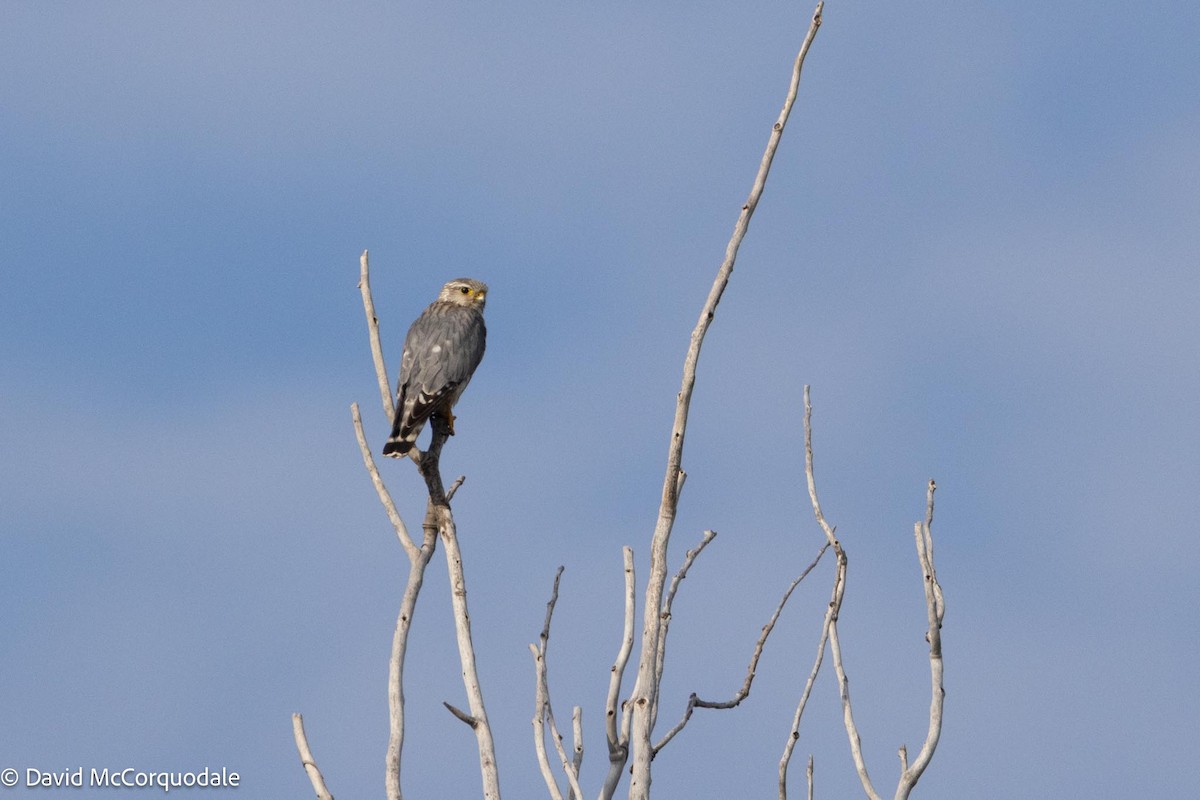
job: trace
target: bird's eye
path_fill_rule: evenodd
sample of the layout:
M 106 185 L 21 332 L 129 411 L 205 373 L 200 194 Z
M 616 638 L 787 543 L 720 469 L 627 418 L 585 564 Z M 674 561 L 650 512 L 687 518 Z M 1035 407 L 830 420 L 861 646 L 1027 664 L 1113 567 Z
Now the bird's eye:
M 471 292 L 470 291 L 469 287 L 463 286 L 461 287 L 460 288 L 460 292 L 465 295 L 469 294 Z

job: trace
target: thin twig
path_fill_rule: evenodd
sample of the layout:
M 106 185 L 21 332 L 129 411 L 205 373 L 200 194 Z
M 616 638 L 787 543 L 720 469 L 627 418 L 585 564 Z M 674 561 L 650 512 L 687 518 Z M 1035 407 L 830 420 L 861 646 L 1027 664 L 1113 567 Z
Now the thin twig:
M 323 777 L 316 764 L 308 743 L 304 729 L 302 715 L 294 712 L 292 716 L 294 740 L 303 766 L 309 778 L 318 800 L 333 800 L 333 797 L 326 785 Z
M 390 425 L 395 415 L 395 407 L 380 338 L 378 319 L 375 313 L 369 282 L 369 268 L 368 251 L 364 250 L 360 258 L 360 276 L 358 285 L 362 298 L 367 321 L 373 361 L 382 399 L 384 412 Z
M 773 126 L 751 192 L 741 210 L 723 260 L 692 334 L 684 365 L 671 435 L 658 517 L 651 545 L 651 569 L 646 589 L 642 634 L 637 676 L 631 698 L 633 704 L 631 800 L 649 800 L 651 773 L 653 716 L 659 685 L 655 680 L 661 623 L 660 614 L 667 569 L 667 551 L 678 505 L 683 446 L 701 346 L 732 273 L 738 250 L 746 234 L 749 222 L 762 194 L 773 159 L 797 94 L 804 59 L 820 25 L 823 3 L 818 3 L 795 63 L 787 95 L 778 119 Z
M 813 800 L 814 796 L 814 764 L 813 755 L 810 753 L 808 760 L 806 772 L 807 792 L 807 800 Z
M 791 583 L 779 602 L 767 624 L 763 626 L 749 662 L 746 676 L 742 685 L 729 701 L 709 701 L 699 698 L 696 693 L 691 693 L 682 719 L 653 747 L 655 755 L 684 728 L 689 721 L 695 708 L 728 709 L 736 707 L 749 695 L 759 661 L 767 639 L 772 631 L 786 603 L 798 585 L 817 565 L 829 545 L 825 543 L 809 566 Z

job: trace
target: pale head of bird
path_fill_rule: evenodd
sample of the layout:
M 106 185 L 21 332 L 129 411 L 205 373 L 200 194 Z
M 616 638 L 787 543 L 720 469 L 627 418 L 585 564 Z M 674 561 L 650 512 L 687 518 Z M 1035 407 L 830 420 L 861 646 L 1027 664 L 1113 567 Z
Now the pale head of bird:
M 446 283 L 439 294 L 438 300 L 465 307 L 474 308 L 482 312 L 484 308 L 488 289 L 487 285 L 479 281 L 467 278 L 457 278 Z

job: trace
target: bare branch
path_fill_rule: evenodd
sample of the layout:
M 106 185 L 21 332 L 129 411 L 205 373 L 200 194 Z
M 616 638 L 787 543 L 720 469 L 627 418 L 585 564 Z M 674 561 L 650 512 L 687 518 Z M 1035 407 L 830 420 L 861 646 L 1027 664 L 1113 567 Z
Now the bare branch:
M 400 777 L 405 724 L 403 676 L 407 644 L 418 596 L 422 587 L 425 570 L 434 553 L 436 544 L 436 533 L 426 530 L 422 546 L 410 555 L 410 569 L 395 627 L 389 662 L 388 695 L 389 707 L 389 737 L 386 755 L 385 784 L 388 800 L 401 800 L 402 796 Z
M 632 705 L 624 703 L 620 731 L 617 724 L 618 703 L 623 677 L 632 649 L 634 634 L 634 622 L 636 598 L 635 591 L 635 573 L 632 549 L 626 545 L 623 549 L 624 579 L 624 621 L 621 645 L 610 671 L 610 680 L 606 703 L 605 725 L 609 756 L 609 767 L 600 795 L 600 800 L 611 800 L 627 760 L 631 713 Z
M 811 415 L 810 386 L 804 385 L 804 403 L 805 407 L 804 418 L 806 476 L 809 494 L 815 517 L 826 537 L 828 543 L 835 548 L 835 553 L 842 553 L 842 548 L 835 535 L 835 529 L 831 527 L 825 519 L 819 501 L 815 481 L 813 457 Z
M 582 790 L 578 781 L 578 772 L 572 768 L 573 763 L 568 757 L 563 745 L 563 738 L 557 728 L 551 705 L 548 698 L 548 689 L 547 692 L 547 703 L 546 707 L 547 721 L 551 735 L 551 739 L 559 756 L 561 766 L 567 778 L 570 789 L 570 794 L 578 798 L 582 798 Z M 543 658 L 543 666 L 546 659 Z
M 451 501 L 458 490 L 462 486 L 465 481 L 465 475 L 460 475 L 452 484 L 450 488 L 447 490 L 446 495 L 447 502 Z
M 825 649 L 828 641 L 830 626 L 840 607 L 841 592 L 844 585 L 844 561 L 838 560 L 837 565 L 833 597 L 827 607 L 821 630 L 815 658 L 795 713 L 792 725 L 779 766 L 779 800 L 786 800 L 786 783 L 787 771 L 794 748 L 799 738 L 799 729 L 801 720 L 820 668 L 823 662 Z
M 655 679 L 661 627 L 660 613 L 667 568 L 666 564 L 669 541 L 678 506 L 683 446 L 701 346 L 732 272 L 737 253 L 764 188 L 769 170 L 797 94 L 804 59 L 820 25 L 823 3 L 818 3 L 795 63 L 787 95 L 778 119 L 773 126 L 750 194 L 740 213 L 721 265 L 702 309 L 687 352 L 671 435 L 659 513 L 651 545 L 651 570 L 646 588 L 642 635 L 637 676 L 631 698 L 633 706 L 631 800 L 649 800 L 651 774 L 653 716 L 659 686 Z
M 568 758 L 556 725 L 552 709 L 548 679 L 547 649 L 553 613 L 558 597 L 560 579 L 564 568 L 560 566 L 555 575 L 551 597 L 547 604 L 546 615 L 538 646 L 530 645 L 530 651 L 534 655 L 536 671 L 535 725 L 535 743 L 539 764 L 551 795 L 556 800 L 561 800 L 561 793 L 550 769 L 544 743 L 545 727 L 548 726 L 562 768 L 568 780 L 572 797 L 582 798 L 582 792 L 578 782 L 578 767 Z M 581 745 L 577 731 L 577 748 Z
M 837 557 L 837 571 L 833 599 L 826 617 L 826 626 L 834 667 L 837 675 L 843 709 L 843 720 L 847 733 L 854 762 L 865 792 L 871 800 L 878 800 L 879 796 L 874 788 L 869 776 L 862 753 L 861 739 L 854 721 L 848 681 L 842 658 L 837 623 L 843 598 L 848 561 L 844 550 L 835 535 L 835 529 L 830 527 L 822 512 L 816 490 L 813 462 L 810 387 L 806 385 L 804 389 L 805 412 L 804 417 L 806 462 L 806 475 L 815 517 L 822 528 Z
M 931 760 L 940 738 L 944 702 L 943 667 L 941 640 L 941 629 L 944 616 L 944 602 L 934 563 L 931 527 L 933 519 L 935 482 L 931 479 L 928 485 L 925 521 L 915 524 L 916 547 L 923 574 L 928 623 L 927 638 L 930 646 L 931 694 L 930 719 L 926 738 L 920 751 L 910 767 L 907 763 L 907 753 L 902 758 L 902 773 L 895 796 L 896 800 L 905 800 L 909 795 Z
M 580 774 L 584 754 L 584 750 L 582 726 L 582 709 L 579 705 L 573 707 L 572 720 L 573 746 L 574 755 L 572 762 L 573 769 L 576 776 Z M 569 800 L 583 800 L 583 794 L 570 796 Z
M 658 652 L 656 661 L 655 678 L 656 685 L 660 685 L 664 669 L 666 644 L 668 637 L 669 628 L 672 617 L 671 611 L 674 598 L 681 583 L 685 579 L 690 568 L 698 556 L 717 535 L 716 531 L 706 530 L 699 544 L 685 554 L 684 562 L 673 578 L 666 594 L 661 615 L 661 630 L 658 642 Z M 651 721 L 652 727 L 657 723 L 659 696 L 656 692 Z M 655 753 L 660 748 L 656 747 Z
M 791 583 L 779 602 L 767 624 L 762 628 L 751 657 L 743 684 L 729 701 L 709 701 L 699 698 L 695 692 L 691 694 L 682 719 L 654 746 L 654 756 L 684 728 L 690 719 L 695 708 L 728 709 L 736 707 L 749 695 L 757 666 L 767 639 L 772 631 L 786 603 L 798 585 L 817 565 L 829 545 L 825 543 L 809 566 Z
M 425 570 L 436 548 L 436 532 L 426 527 L 420 548 L 413 542 L 375 463 L 372 451 L 367 442 L 358 403 L 351 405 L 352 420 L 363 461 L 385 511 L 410 562 L 410 569 L 394 631 L 389 663 L 388 695 L 389 707 L 389 737 L 385 760 L 385 788 L 389 800 L 402 800 L 400 777 L 404 734 L 404 718 L 403 671 L 409 633 Z M 374 364 L 383 402 L 384 412 L 390 422 L 395 412 L 369 282 L 368 252 L 364 250 L 360 260 L 359 286 L 363 301 Z
M 498 772 L 495 755 L 495 748 L 479 681 L 470 629 L 470 620 L 467 605 L 465 578 L 454 520 L 448 505 L 443 504 L 433 507 L 437 520 L 447 562 L 458 645 L 464 685 L 468 698 L 472 716 L 476 723 L 473 727 L 477 740 L 485 800 L 500 800 Z
M 545 744 L 545 722 L 548 703 L 548 689 L 545 673 L 544 656 L 537 646 L 530 644 L 529 649 L 535 661 L 535 714 L 532 720 L 535 752 L 541 773 L 549 794 L 552 800 L 562 800 L 562 795 L 550 764 Z
M 807 800 L 813 800 L 814 796 L 814 764 L 812 754 L 810 754 L 808 760 L 806 772 L 807 786 Z
M 478 677 L 467 605 L 465 577 L 454 520 L 440 471 L 440 454 L 450 434 L 446 422 L 436 415 L 431 419 L 432 437 L 429 449 L 414 459 L 425 482 L 429 496 L 423 528 L 427 539 L 440 537 L 444 543 L 462 674 L 470 709 L 470 715 L 446 704 L 449 710 L 471 726 L 476 736 L 480 763 L 484 800 L 500 800 L 499 779 L 494 743 Z
M 396 533 L 411 563 L 418 557 L 418 548 L 413 542 L 392 498 L 381 477 L 366 439 L 358 404 L 352 402 L 351 413 L 356 435 L 363 461 L 381 502 Z
M 394 401 L 382 348 L 377 317 L 375 313 L 369 282 L 369 270 L 368 251 L 364 250 L 360 258 L 360 277 L 358 285 L 362 296 L 367 321 L 374 366 L 382 399 L 384 412 L 390 424 L 395 414 Z
M 479 720 L 446 701 L 443 701 L 443 705 L 450 713 L 473 729 L 477 728 L 479 724 Z
M 333 796 L 328 789 L 321 773 L 315 762 L 308 743 L 304 729 L 302 715 L 294 712 L 292 716 L 294 740 L 303 766 L 307 773 L 318 800 L 333 800 Z
M 547 649 L 548 645 L 550 629 L 554 609 L 557 602 L 561 577 L 565 567 L 561 565 L 557 569 L 553 583 L 551 596 L 547 604 L 547 608 L 543 628 L 540 635 L 540 651 L 544 655 Z

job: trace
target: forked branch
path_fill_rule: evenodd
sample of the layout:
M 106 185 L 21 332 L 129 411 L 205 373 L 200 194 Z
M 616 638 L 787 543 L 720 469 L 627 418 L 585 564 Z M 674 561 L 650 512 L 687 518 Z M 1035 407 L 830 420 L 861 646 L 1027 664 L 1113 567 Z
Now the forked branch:
M 555 575 L 551 597 L 547 604 L 547 610 L 544 625 L 537 645 L 528 645 L 535 662 L 535 714 L 533 719 L 535 747 L 540 769 L 552 800 L 562 800 L 562 795 L 550 765 L 545 743 L 547 728 L 559 759 L 560 765 L 567 778 L 572 798 L 582 799 L 582 791 L 578 782 L 580 764 L 582 760 L 581 711 L 577 706 L 574 713 L 575 739 L 575 759 L 568 757 L 555 721 L 551 704 L 548 677 L 547 650 L 553 613 L 558 597 L 559 584 L 563 570 L 561 565 Z
M 844 595 L 848 561 L 844 550 L 824 516 L 817 495 L 813 465 L 810 388 L 804 387 L 804 417 L 807 482 L 815 516 L 837 556 L 837 566 L 833 594 L 823 624 L 816 657 L 798 707 L 780 766 L 779 783 L 779 799 L 786 800 L 786 778 L 787 766 L 799 734 L 800 720 L 824 656 L 826 641 L 830 646 L 843 708 L 843 720 L 849 740 L 853 760 L 865 793 L 872 800 L 879 798 L 867 771 L 861 745 L 861 737 L 855 724 L 847 677 L 841 651 L 837 622 Z M 901 772 L 895 795 L 896 800 L 907 798 L 931 759 L 940 736 L 944 695 L 942 654 L 940 633 L 944 611 L 944 603 L 934 564 L 931 528 L 933 517 L 935 483 L 931 480 L 928 487 L 925 520 L 914 525 L 917 551 L 924 581 L 930 652 L 932 695 L 929 726 L 926 738 L 916 760 L 910 766 L 905 746 L 900 748 Z

